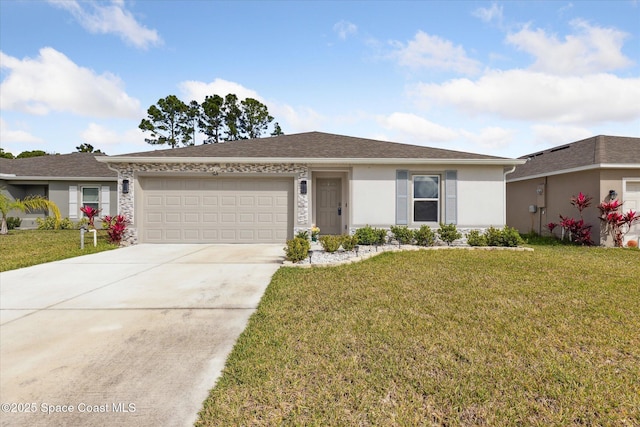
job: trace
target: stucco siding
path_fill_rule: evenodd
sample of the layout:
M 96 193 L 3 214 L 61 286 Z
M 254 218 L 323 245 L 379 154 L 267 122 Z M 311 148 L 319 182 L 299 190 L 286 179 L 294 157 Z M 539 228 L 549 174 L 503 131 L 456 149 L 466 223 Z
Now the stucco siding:
M 361 227 L 366 225 L 387 227 L 395 223 L 395 189 L 396 171 L 399 167 L 391 166 L 354 166 L 352 172 L 351 199 L 352 227 Z
M 502 167 L 464 167 L 458 169 L 458 192 L 457 196 L 458 206 L 458 226 L 471 228 L 492 226 L 501 227 L 505 225 L 505 196 L 504 173 Z

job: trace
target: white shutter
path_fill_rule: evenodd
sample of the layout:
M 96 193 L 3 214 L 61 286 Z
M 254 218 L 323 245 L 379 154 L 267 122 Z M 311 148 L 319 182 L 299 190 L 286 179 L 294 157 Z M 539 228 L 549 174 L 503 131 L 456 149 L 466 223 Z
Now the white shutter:
M 101 210 L 102 208 L 101 215 L 103 216 L 107 215 L 111 215 L 110 208 L 110 186 L 102 186 L 101 189 Z
M 78 190 L 77 186 L 69 186 L 69 219 L 78 219 L 79 208 L 78 207 Z

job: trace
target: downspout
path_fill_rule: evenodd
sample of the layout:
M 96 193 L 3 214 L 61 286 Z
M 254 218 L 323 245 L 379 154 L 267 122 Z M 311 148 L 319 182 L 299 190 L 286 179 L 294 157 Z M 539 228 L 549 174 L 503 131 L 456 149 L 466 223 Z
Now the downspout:
M 516 168 L 516 165 L 513 165 L 510 169 L 504 168 L 503 171 L 503 183 L 504 187 L 503 192 L 504 198 L 503 196 L 504 201 L 503 210 L 503 225 L 507 225 L 506 217 L 507 213 L 506 214 L 507 208 L 506 187 L 506 176 L 509 174 L 514 172 Z

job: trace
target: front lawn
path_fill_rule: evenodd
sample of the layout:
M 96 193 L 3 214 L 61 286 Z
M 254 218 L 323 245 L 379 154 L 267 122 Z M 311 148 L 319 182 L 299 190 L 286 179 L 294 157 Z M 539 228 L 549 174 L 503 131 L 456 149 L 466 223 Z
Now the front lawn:
M 259 306 L 231 354 L 220 380 L 205 402 L 197 425 L 390 425 L 403 426 L 426 425 L 449 426 L 570 425 L 640 426 L 640 250 L 540 246 L 533 252 L 458 251 L 454 250 L 387 253 L 360 263 L 330 268 L 282 268 L 276 273 Z
M 97 248 L 93 246 L 93 233 L 85 233 L 85 245 L 84 250 L 80 250 L 80 230 L 11 230 L 8 235 L 0 235 L 0 272 L 73 257 L 118 248 L 108 243 L 106 231 L 98 230 Z

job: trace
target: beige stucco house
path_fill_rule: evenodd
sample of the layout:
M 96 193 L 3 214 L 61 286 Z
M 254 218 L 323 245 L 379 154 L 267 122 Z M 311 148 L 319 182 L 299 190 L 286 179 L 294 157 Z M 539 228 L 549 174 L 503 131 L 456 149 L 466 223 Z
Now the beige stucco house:
M 592 225 L 592 238 L 595 244 L 612 246 L 611 238 L 602 234 L 597 205 L 601 202 L 616 199 L 623 202 L 623 211 L 640 210 L 640 138 L 609 136 L 601 135 L 520 157 L 527 162 L 517 167 L 514 173 L 507 176 L 507 224 L 518 229 L 522 233 L 533 231 L 539 234 L 548 235 L 546 224 L 559 221 L 559 215 L 578 217 L 578 212 L 570 203 L 570 198 L 577 195 L 581 192 L 593 197 L 592 207 L 586 209 L 584 213 L 585 222 Z M 626 240 L 637 240 L 640 233 L 640 226 L 636 225 L 627 235 Z
M 118 172 L 118 210 L 130 220 L 128 241 L 149 243 L 244 242 L 283 242 L 301 230 L 309 230 L 315 223 L 323 234 L 349 233 L 362 226 L 388 227 L 395 224 L 417 228 L 424 224 L 437 228 L 439 223 L 454 223 L 461 229 L 482 229 L 492 226 L 500 227 L 506 224 L 505 176 L 525 160 L 504 158 L 316 132 L 103 157 L 98 160 Z

